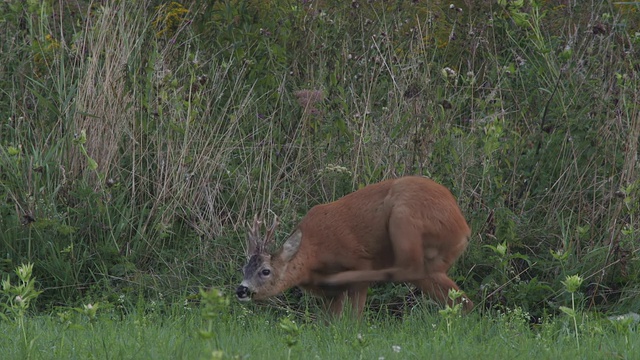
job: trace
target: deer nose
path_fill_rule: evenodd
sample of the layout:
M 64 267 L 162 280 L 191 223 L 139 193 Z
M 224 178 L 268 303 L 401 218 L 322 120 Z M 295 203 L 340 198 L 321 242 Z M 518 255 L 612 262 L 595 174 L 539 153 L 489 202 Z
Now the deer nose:
M 239 300 L 248 300 L 250 297 L 250 293 L 249 288 L 243 285 L 240 285 L 236 290 L 236 295 Z

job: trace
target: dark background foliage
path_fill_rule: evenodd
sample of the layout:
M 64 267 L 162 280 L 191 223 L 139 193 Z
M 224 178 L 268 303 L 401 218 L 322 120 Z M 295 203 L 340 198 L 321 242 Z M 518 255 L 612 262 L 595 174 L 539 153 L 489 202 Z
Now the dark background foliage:
M 19 264 L 31 261 L 42 291 L 38 304 L 43 309 L 88 299 L 111 301 L 123 292 L 148 297 L 184 295 L 203 285 L 231 290 L 240 279 L 246 221 L 257 215 L 281 218 L 280 240 L 313 205 L 333 200 L 371 182 L 408 174 L 423 174 L 451 188 L 473 228 L 472 245 L 453 271 L 456 280 L 484 310 L 519 306 L 534 314 L 556 311 L 565 275 L 579 274 L 586 279 L 582 291 L 586 305 L 599 311 L 637 309 L 640 226 L 638 159 L 640 129 L 638 4 L 617 4 L 607 1 L 373 1 L 136 1 L 6 1 L 0 4 L 0 267 L 5 277 Z M 383 285 L 371 291 L 372 307 L 395 310 L 414 300 L 411 289 L 403 285 Z M 300 305 L 299 297 L 289 296 L 290 306 Z

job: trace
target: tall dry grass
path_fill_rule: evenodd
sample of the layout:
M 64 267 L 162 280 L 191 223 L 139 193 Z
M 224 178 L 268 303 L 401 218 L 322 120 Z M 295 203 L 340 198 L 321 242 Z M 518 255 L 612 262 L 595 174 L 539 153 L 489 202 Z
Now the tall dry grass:
M 585 273 L 592 289 L 607 287 L 621 291 L 620 278 L 631 280 L 637 261 L 637 205 L 639 117 L 638 113 L 637 38 L 623 27 L 633 23 L 603 1 L 564 7 L 544 3 L 540 11 L 529 3 L 516 11 L 491 1 L 465 2 L 459 11 L 439 2 L 358 3 L 358 8 L 335 2 L 308 2 L 295 7 L 274 3 L 231 1 L 229 7 L 197 1 L 159 8 L 160 2 L 105 2 L 79 6 L 81 17 L 59 2 L 57 23 L 31 12 L 27 31 L 4 37 L 14 53 L 31 54 L 31 41 L 40 60 L 20 64 L 5 51 L 1 55 L 15 75 L 2 78 L 12 120 L 0 130 L 3 149 L 20 145 L 23 151 L 18 157 L 3 150 L 3 161 L 12 174 L 3 176 L 6 209 L 4 244 L 12 258 L 57 257 L 49 272 L 84 274 L 56 281 L 95 284 L 105 280 L 159 287 L 158 282 L 232 284 L 240 261 L 246 220 L 257 214 L 266 217 L 281 216 L 283 235 L 315 204 L 333 200 L 368 183 L 409 174 L 429 175 L 452 189 L 474 229 L 473 244 L 457 270 L 473 289 L 495 282 L 495 288 L 512 290 L 504 298 L 538 290 L 521 290 L 533 277 L 558 288 L 557 274 L 565 271 Z M 14 238 L 27 238 L 38 243 L 54 237 L 50 253 L 27 251 Z M 487 245 L 506 243 L 513 258 L 497 262 Z M 28 227 L 14 220 L 28 213 L 36 226 Z M 572 254 L 560 265 L 549 251 Z M 556 296 L 555 292 L 532 300 L 537 305 Z M 87 142 L 79 144 L 75 135 L 85 133 Z M 45 199 L 46 206 L 27 195 Z M 519 13 L 529 22 L 517 23 Z

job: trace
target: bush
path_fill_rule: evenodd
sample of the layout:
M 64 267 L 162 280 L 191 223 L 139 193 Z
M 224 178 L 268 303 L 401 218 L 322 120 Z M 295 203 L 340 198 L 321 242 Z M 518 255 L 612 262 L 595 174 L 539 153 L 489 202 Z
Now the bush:
M 408 174 L 425 174 L 451 188 L 474 230 L 470 250 L 456 266 L 455 275 L 472 297 L 489 309 L 521 307 L 533 315 L 555 310 L 565 302 L 561 278 L 578 273 L 585 279 L 587 305 L 606 310 L 614 306 L 637 307 L 639 187 L 638 172 L 638 64 L 637 6 L 576 4 L 572 7 L 545 1 L 477 1 L 465 6 L 441 2 L 313 1 L 230 1 L 65 3 L 8 1 L 0 5 L 2 17 L 0 76 L 0 169 L 0 245 L 5 273 L 24 262 L 34 262 L 34 273 L 46 290 L 40 297 L 43 306 L 90 297 L 108 297 L 111 292 L 179 294 L 203 286 L 229 287 L 238 281 L 245 222 L 256 214 L 278 213 L 288 231 L 314 204 L 329 201 L 383 178 Z M 374 303 L 404 300 L 411 292 L 403 286 L 375 290 Z

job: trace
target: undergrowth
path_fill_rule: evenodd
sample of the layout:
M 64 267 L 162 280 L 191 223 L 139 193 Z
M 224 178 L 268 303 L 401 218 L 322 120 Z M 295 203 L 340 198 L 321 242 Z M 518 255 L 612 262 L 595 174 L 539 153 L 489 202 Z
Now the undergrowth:
M 393 2 L 371 1 L 253 1 L 249 0 L 165 2 L 148 0 L 135 2 L 109 1 L 6 1 L 0 4 L 0 247 L 3 275 L 22 263 L 31 262 L 43 293 L 36 304 L 40 309 L 98 301 L 117 302 L 120 295 L 133 298 L 180 297 L 205 285 L 228 289 L 238 282 L 246 220 L 257 214 L 282 218 L 282 237 L 315 204 L 334 200 L 364 185 L 395 176 L 420 173 L 443 183 L 455 194 L 473 230 L 470 249 L 455 267 L 454 276 L 479 307 L 479 311 L 506 311 L 518 307 L 538 317 L 557 312 L 569 299 L 561 281 L 577 273 L 583 278 L 581 305 L 594 310 L 624 312 L 638 308 L 640 185 L 638 163 L 640 129 L 638 4 L 597 0 L 580 2 L 526 1 Z M 371 308 L 400 314 L 415 303 L 415 293 L 404 285 L 385 285 L 372 291 Z M 293 292 L 281 302 L 283 307 L 303 312 L 306 301 Z

